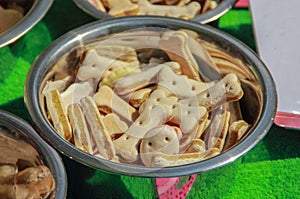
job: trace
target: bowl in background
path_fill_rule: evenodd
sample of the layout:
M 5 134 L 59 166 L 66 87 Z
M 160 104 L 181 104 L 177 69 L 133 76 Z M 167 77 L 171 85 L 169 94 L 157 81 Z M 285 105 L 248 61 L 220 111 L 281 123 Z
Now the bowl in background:
M 100 169 L 109 172 L 133 176 L 152 177 L 163 177 L 180 176 L 203 172 L 220 167 L 232 162 L 245 154 L 255 146 L 267 133 L 272 124 L 276 110 L 277 102 L 276 91 L 274 82 L 267 68 L 254 52 L 243 43 L 229 35 L 212 27 L 191 21 L 173 18 L 161 17 L 139 16 L 130 17 L 115 18 L 94 22 L 78 28 L 66 34 L 59 38 L 43 51 L 33 64 L 27 76 L 24 93 L 25 103 L 33 124 L 36 129 L 45 140 L 52 146 L 65 155 L 81 163 L 90 167 Z M 49 73 L 60 59 L 69 54 L 67 60 L 73 64 L 72 55 L 74 58 L 74 50 L 91 43 L 101 37 L 104 37 L 113 33 L 117 33 L 142 28 L 177 30 L 181 29 L 195 31 L 202 40 L 213 44 L 239 60 L 246 67 L 241 71 L 245 70 L 256 80 L 257 90 L 246 84 L 242 84 L 244 91 L 241 108 L 244 118 L 252 125 L 247 134 L 236 144 L 232 147 L 218 155 L 208 159 L 194 163 L 184 165 L 159 168 L 154 168 L 114 162 L 93 156 L 77 148 L 58 134 L 49 121 L 45 110 L 44 97 L 42 94 L 44 83 L 50 79 Z M 210 71 L 207 76 L 211 76 Z
M 215 21 L 231 9 L 237 1 L 238 0 L 223 0 L 222 2 L 218 3 L 218 6 L 191 19 L 193 21 L 195 21 L 204 24 Z M 73 0 L 78 7 L 90 15 L 97 19 L 102 19 L 114 17 L 105 12 L 104 12 L 98 9 L 87 0 Z
M 24 8 L 25 13 L 22 19 L 14 25 L 14 26 L 0 34 L 0 48 L 14 42 L 15 41 L 25 34 L 37 24 L 44 16 L 47 12 L 51 6 L 53 2 L 53 0 L 27 0 L 23 1 L 13 0 L 0 0 L 0 4 L 6 4 L 8 1 L 9 3 L 16 2 L 16 4 Z
M 10 137 L 23 140 L 27 143 L 31 144 L 35 150 L 39 153 L 41 160 L 40 160 L 42 164 L 47 166 L 50 170 L 52 174 L 55 181 L 55 187 L 54 191 L 50 194 L 48 198 L 52 198 L 59 199 L 66 198 L 67 192 L 67 178 L 65 170 L 63 163 L 59 154 L 44 141 L 38 134 L 27 122 L 20 118 L 12 114 L 5 111 L 0 110 L 0 129 L 7 130 Z M 2 134 L 4 132 L 0 132 Z

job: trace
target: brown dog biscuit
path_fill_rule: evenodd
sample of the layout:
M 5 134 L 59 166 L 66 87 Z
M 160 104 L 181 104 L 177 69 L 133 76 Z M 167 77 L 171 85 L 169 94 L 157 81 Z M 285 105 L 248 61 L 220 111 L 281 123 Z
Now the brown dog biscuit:
M 130 95 L 130 99 L 129 100 L 131 105 L 135 107 L 136 108 L 140 107 L 140 106 L 145 100 L 149 98 L 149 96 L 153 89 L 149 87 L 145 88 L 143 88 L 135 91 Z
M 109 113 L 103 117 L 103 122 L 107 130 L 107 132 L 113 140 L 116 136 L 122 134 L 128 129 L 128 125 L 123 121 L 114 113 Z

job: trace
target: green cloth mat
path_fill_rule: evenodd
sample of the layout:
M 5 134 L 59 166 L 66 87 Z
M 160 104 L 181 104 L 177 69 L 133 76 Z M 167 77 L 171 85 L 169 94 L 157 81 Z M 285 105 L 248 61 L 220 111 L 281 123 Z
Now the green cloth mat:
M 187 198 L 219 199 L 268 198 L 300 198 L 300 134 L 299 130 L 285 129 L 274 125 L 264 139 L 252 150 L 243 157 L 228 165 L 205 173 L 199 174 Z M 70 0 L 55 0 L 53 6 L 41 22 L 36 25 L 31 31 L 11 45 L 4 47 L 0 49 L 0 108 L 15 114 L 29 121 L 29 117 L 27 113 L 23 100 L 23 87 L 26 76 L 31 64 L 41 51 L 54 40 L 66 32 L 81 25 L 94 21 L 94 19 L 82 11 Z M 116 175 L 97 170 L 92 169 L 82 165 L 62 155 L 68 175 L 68 198 L 156 198 L 154 180 L 149 178 L 142 178 Z M 246 9 L 233 9 L 222 17 L 218 22 L 213 24 L 222 30 L 236 37 L 245 43 L 255 51 L 255 43 L 253 37 L 250 12 Z

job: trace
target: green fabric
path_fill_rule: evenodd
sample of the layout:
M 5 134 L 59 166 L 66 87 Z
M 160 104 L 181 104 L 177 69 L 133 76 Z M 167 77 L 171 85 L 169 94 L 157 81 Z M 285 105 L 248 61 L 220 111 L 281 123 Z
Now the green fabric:
M 300 135 L 299 130 L 291 130 L 278 127 L 274 125 L 264 139 L 252 150 L 243 157 L 228 165 L 215 170 L 199 174 L 187 198 L 219 199 L 246 198 L 300 198 Z M 51 9 L 41 22 L 36 25 L 33 29 L 15 43 L 0 49 L 0 108 L 11 112 L 29 121 L 29 120 L 23 100 L 23 87 L 26 75 L 32 63 L 42 50 L 58 37 L 68 31 L 74 28 L 89 22 L 94 21 L 94 19 L 76 7 L 72 0 L 56 0 Z M 68 175 L 69 186 L 68 189 L 68 198 L 155 198 L 154 180 L 149 178 L 142 178 L 109 174 L 102 171 L 91 169 L 65 157 L 63 158 Z M 248 10 L 242 10 L 234 9 L 226 14 L 216 23 L 220 29 L 238 38 L 255 50 L 255 45 L 252 31 L 251 20 L 251 16 Z

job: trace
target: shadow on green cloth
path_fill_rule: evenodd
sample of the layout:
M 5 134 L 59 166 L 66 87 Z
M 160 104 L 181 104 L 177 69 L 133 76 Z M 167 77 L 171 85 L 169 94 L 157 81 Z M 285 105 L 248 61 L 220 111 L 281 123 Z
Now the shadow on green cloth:
M 66 167 L 68 178 L 68 188 L 69 186 L 67 198 L 74 199 L 91 198 L 96 199 L 100 199 L 104 198 L 106 199 L 110 198 L 115 199 L 119 198 L 126 199 L 132 199 L 132 196 L 122 181 L 119 175 L 115 175 L 93 169 L 76 162 L 76 161 L 72 160 L 67 157 L 62 155 L 62 158 Z
M 26 109 L 23 98 L 18 98 L 14 100 L 0 106 L 0 109 L 9 112 L 18 116 L 27 121 L 29 121 L 29 116 Z
M 291 158 L 299 158 L 300 156 L 300 130 L 296 130 L 288 129 L 274 125 L 273 125 L 270 131 L 267 135 L 265 139 L 263 141 L 267 148 L 269 152 L 270 156 L 268 159 L 271 160 L 286 159 Z
M 73 29 L 85 24 L 96 20 L 96 19 L 87 14 L 77 7 L 75 3 L 71 0 L 57 0 L 59 1 L 54 1 L 54 2 L 51 8 L 42 21 L 45 23 L 48 28 L 53 39 L 54 40 L 63 34 Z
M 230 34 L 244 43 L 254 51 L 256 52 L 256 47 L 254 39 L 253 30 L 252 26 L 249 24 L 243 24 L 233 28 L 231 27 L 225 27 L 221 30 Z
M 247 163 L 264 161 L 279 160 L 298 158 L 300 157 L 300 135 L 299 130 L 286 129 L 275 125 L 273 125 L 267 134 L 262 141 L 249 152 L 243 159 L 243 163 Z

